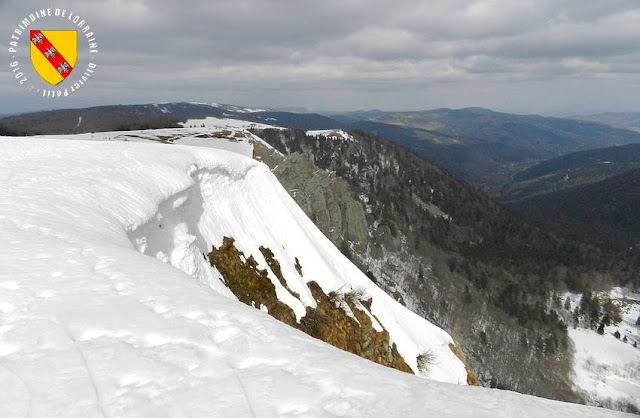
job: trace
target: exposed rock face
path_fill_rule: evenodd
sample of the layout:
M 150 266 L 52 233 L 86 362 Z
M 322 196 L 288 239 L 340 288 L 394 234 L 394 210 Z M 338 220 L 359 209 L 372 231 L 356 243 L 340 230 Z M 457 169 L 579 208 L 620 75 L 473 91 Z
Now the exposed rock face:
M 361 203 L 352 199 L 346 201 L 343 219 L 343 226 L 346 232 L 345 236 L 347 240 L 356 243 L 364 243 L 368 238 L 368 226 L 366 220 L 364 208 Z
M 395 344 L 389 345 L 389 333 L 383 329 L 379 332 L 374 329 L 370 311 L 370 302 L 352 298 L 348 295 L 325 294 L 316 282 L 309 282 L 308 285 L 317 303 L 317 308 L 307 308 L 307 315 L 303 317 L 299 328 L 313 336 L 337 347 L 386 366 L 410 373 L 412 371 L 397 351 Z M 354 315 L 355 319 L 346 313 L 350 311 Z
M 235 247 L 234 239 L 226 237 L 219 249 L 214 247 L 209 255 L 210 263 L 217 268 L 223 277 L 226 285 L 241 302 L 259 308 L 266 307 L 269 313 L 281 321 L 293 326 L 296 322 L 295 316 L 290 307 L 277 299 L 274 285 L 268 277 L 266 270 L 257 269 L 257 264 L 252 256 L 243 261 L 243 254 Z
M 306 213 L 311 215 L 314 222 L 334 243 L 344 239 L 362 248 L 366 248 L 369 237 L 369 231 L 365 211 L 361 203 L 353 198 L 347 184 L 344 180 L 325 170 L 319 170 L 313 163 L 308 156 L 298 153 L 293 153 L 282 159 L 273 170 L 276 175 L 287 188 L 296 201 Z
M 271 316 L 314 337 L 322 340 L 334 346 L 385 366 L 394 368 L 409 373 L 413 372 L 398 352 L 395 344 L 390 343 L 390 336 L 370 312 L 370 299 L 356 289 L 343 293 L 331 292 L 328 296 L 316 282 L 310 281 L 307 285 L 316 302 L 317 307 L 307 307 L 305 316 L 298 323 L 292 308 L 277 299 L 275 288 L 266 270 L 258 268 L 252 256 L 243 261 L 245 255 L 235 247 L 233 238 L 225 237 L 220 248 L 213 247 L 209 255 L 210 262 L 222 275 L 225 283 L 238 299 L 248 305 L 261 309 L 265 308 Z M 294 297 L 299 298 L 298 294 L 289 290 L 281 271 L 280 265 L 269 248 L 259 247 L 269 267 L 280 282 Z M 297 266 L 299 274 L 303 270 L 298 261 Z

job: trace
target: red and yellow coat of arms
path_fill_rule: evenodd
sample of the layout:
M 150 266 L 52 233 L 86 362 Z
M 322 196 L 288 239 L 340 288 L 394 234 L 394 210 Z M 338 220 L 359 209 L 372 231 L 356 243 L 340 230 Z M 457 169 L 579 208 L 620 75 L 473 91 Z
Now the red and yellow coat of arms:
M 77 31 L 73 30 L 31 30 L 30 33 L 31 46 L 30 53 L 32 63 L 35 70 L 42 78 L 52 85 L 56 85 L 62 82 L 70 75 L 73 70 L 77 60 Z

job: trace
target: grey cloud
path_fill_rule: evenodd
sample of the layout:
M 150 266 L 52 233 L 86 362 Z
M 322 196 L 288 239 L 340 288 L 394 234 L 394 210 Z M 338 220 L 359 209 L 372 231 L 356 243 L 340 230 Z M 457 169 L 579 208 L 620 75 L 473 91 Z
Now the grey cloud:
M 551 112 L 584 107 L 584 101 L 599 104 L 601 110 L 632 110 L 637 91 L 640 48 L 640 9 L 635 1 L 615 0 L 451 0 L 446 2 L 418 0 L 362 0 L 317 2 L 296 0 L 226 0 L 222 1 L 186 0 L 85 1 L 69 0 L 64 5 L 86 18 L 95 29 L 101 43 L 100 72 L 81 96 L 63 105 L 180 100 L 210 100 L 260 106 L 300 105 L 318 109 L 349 109 L 375 107 L 386 109 L 479 105 L 505 110 Z M 50 107 L 57 104 L 27 99 L 8 73 L 8 66 L 2 66 L 0 112 Z M 0 22 L 7 40 L 14 25 L 26 14 L 42 5 L 34 0 L 0 1 Z

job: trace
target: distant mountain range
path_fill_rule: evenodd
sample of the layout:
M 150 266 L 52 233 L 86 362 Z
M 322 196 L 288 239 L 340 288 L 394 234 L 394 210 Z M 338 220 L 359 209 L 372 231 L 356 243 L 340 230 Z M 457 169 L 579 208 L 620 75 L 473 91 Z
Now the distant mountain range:
M 333 116 L 333 118 L 354 128 L 376 132 L 392 141 L 403 144 L 419 153 L 440 163 L 478 186 L 493 192 L 511 181 L 511 177 L 519 171 L 543 160 L 578 151 L 632 143 L 640 143 L 640 133 L 618 128 L 595 122 L 528 115 L 516 115 L 496 112 L 481 108 L 461 109 L 443 109 L 409 112 L 388 112 L 378 111 L 356 112 Z
M 308 113 L 296 113 L 246 108 L 238 106 L 210 103 L 166 103 L 164 104 L 130 105 L 122 106 L 103 106 L 80 109 L 70 109 L 47 111 L 11 116 L 0 119 L 0 133 L 18 135 L 63 134 L 143 129 L 179 127 L 179 123 L 191 119 L 210 117 L 237 118 L 293 128 L 312 129 L 331 129 L 337 127 L 337 122 L 323 115 Z
M 497 197 L 505 202 L 527 199 L 537 195 L 554 192 L 579 186 L 595 183 L 640 167 L 640 144 L 630 144 L 622 146 L 597 149 L 568 154 L 548 160 L 520 172 L 515 175 L 512 183 L 504 187 Z
M 640 131 L 640 112 L 607 112 L 598 114 L 590 115 L 576 116 L 571 118 L 586 121 L 597 122 L 609 125 L 613 127 L 632 130 L 636 131 Z
M 640 206 L 640 189 L 637 184 L 640 177 L 640 144 L 630 144 L 623 146 L 597 149 L 569 154 L 548 160 L 522 171 L 514 176 L 514 182 L 504 187 L 497 198 L 505 203 L 548 228 L 580 240 L 601 241 L 606 244 L 623 248 L 637 247 L 640 242 L 640 226 L 637 222 L 637 210 Z
M 616 128 L 600 123 L 577 120 L 507 114 L 480 108 L 448 109 L 408 112 L 363 111 L 325 116 L 315 113 L 296 113 L 265 109 L 254 109 L 238 106 L 214 103 L 167 103 L 157 104 L 118 106 L 104 106 L 82 109 L 57 110 L 10 116 L 0 119 L 0 133 L 7 135 L 66 134 L 72 133 L 177 127 L 186 120 L 209 117 L 236 118 L 290 128 L 308 129 L 333 129 L 338 128 L 373 132 L 402 145 L 442 165 L 491 194 L 499 194 L 505 184 L 509 184 L 517 173 L 544 160 L 579 151 L 640 142 L 640 133 Z

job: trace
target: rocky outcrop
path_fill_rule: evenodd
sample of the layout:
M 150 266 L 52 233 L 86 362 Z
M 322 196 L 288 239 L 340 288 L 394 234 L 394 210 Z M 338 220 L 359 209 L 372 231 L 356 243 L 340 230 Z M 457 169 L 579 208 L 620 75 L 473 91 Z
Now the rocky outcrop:
M 277 298 L 275 287 L 265 269 L 259 269 L 255 260 L 252 256 L 245 259 L 244 254 L 236 248 L 234 239 L 226 236 L 218 249 L 214 246 L 208 256 L 210 262 L 221 274 L 226 285 L 241 302 L 258 309 L 265 310 L 273 317 L 312 336 L 339 348 L 380 364 L 409 373 L 414 373 L 399 353 L 394 343 L 390 342 L 390 335 L 371 313 L 371 301 L 362 290 L 352 289 L 346 292 L 331 292 L 327 295 L 316 282 L 310 281 L 307 285 L 316 303 L 315 307 L 307 306 L 305 316 L 298 322 L 292 309 Z M 270 249 L 263 246 L 259 248 L 270 269 L 280 282 L 294 297 L 299 298 L 298 294 L 289 289 L 282 275 L 279 263 Z M 298 260 L 297 265 L 299 275 L 303 270 Z
M 369 230 L 363 205 L 352 197 L 347 183 L 336 175 L 325 170 L 319 170 L 313 163 L 308 156 L 298 153 L 293 153 L 283 158 L 278 162 L 273 171 L 304 211 L 312 216 L 312 219 L 322 232 L 335 243 L 346 240 L 361 248 L 365 248 L 369 238 Z

